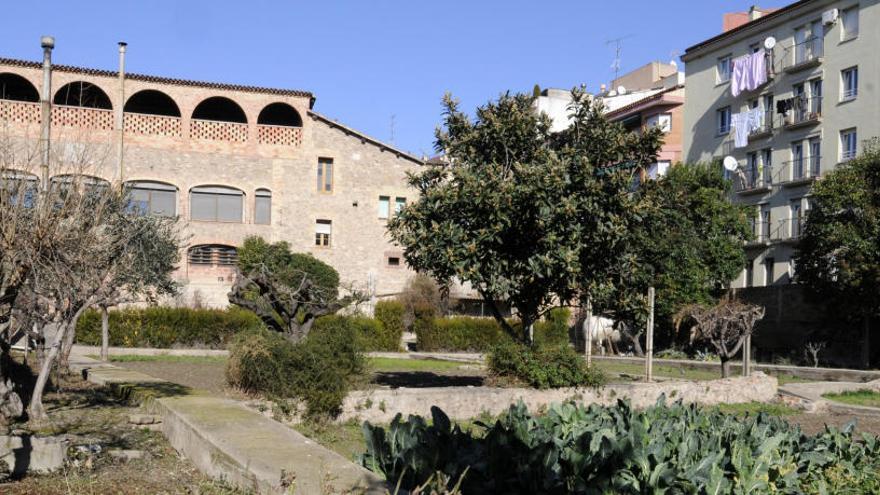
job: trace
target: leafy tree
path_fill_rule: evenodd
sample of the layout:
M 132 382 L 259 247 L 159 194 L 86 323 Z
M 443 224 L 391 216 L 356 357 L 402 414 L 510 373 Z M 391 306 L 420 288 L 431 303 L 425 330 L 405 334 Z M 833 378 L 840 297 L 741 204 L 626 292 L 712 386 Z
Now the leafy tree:
M 318 317 L 334 313 L 361 297 L 356 291 L 344 298 L 339 298 L 339 275 L 335 269 L 310 255 L 291 252 L 289 244 L 283 241 L 271 244 L 258 237 L 248 237 L 238 251 L 239 259 L 235 282 L 228 296 L 232 303 L 254 312 L 268 328 L 280 332 L 293 342 L 299 342 L 308 334 L 314 322 Z
M 749 220 L 750 210 L 747 206 L 733 204 L 729 199 L 731 184 L 723 176 L 719 167 L 699 164 L 674 166 L 663 178 L 644 182 L 638 190 L 639 208 L 642 219 L 630 232 L 624 264 L 607 299 L 597 303 L 615 314 L 619 321 L 625 322 L 623 332 L 631 338 L 637 353 L 641 354 L 640 337 L 647 318 L 647 291 L 652 285 L 656 289 L 655 320 L 668 330 L 673 330 L 672 317 L 679 309 L 688 304 L 715 304 L 745 264 L 744 244 L 752 234 Z
M 410 175 L 409 182 L 421 196 L 388 223 L 392 238 L 406 249 L 404 255 L 410 267 L 426 272 L 444 285 L 454 280 L 469 283 L 479 293 L 502 328 L 522 342 L 531 343 L 532 324 L 555 305 L 570 302 L 583 292 L 607 290 L 608 273 L 617 263 L 617 247 L 637 220 L 630 191 L 632 167 L 652 162 L 659 147 L 659 131 L 629 133 L 620 125 L 606 121 L 600 104 L 594 104 L 582 90 L 572 90 L 571 127 L 557 134 L 551 134 L 549 118 L 534 111 L 532 96 L 508 93 L 478 109 L 474 121 L 458 109 L 458 102 L 448 95 L 444 99 L 444 126 L 436 134 L 436 149 L 447 157 L 444 163 L 428 165 L 422 172 Z M 502 316 L 495 301 L 506 301 L 515 307 L 523 324 L 518 332 Z
M 880 141 L 867 142 L 863 154 L 851 161 L 839 166 L 815 185 L 813 192 L 814 207 L 810 211 L 796 257 L 796 279 L 807 286 L 810 294 L 840 316 L 862 320 L 864 327 L 864 342 L 862 346 L 862 362 L 867 367 L 870 363 L 870 319 L 880 314 Z

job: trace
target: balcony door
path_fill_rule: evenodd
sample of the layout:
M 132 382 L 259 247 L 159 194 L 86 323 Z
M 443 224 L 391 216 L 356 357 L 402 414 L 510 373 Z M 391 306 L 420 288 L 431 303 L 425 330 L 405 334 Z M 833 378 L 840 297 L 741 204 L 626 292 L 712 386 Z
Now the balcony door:
M 802 142 L 792 143 L 792 180 L 796 180 L 804 177 L 804 148 Z

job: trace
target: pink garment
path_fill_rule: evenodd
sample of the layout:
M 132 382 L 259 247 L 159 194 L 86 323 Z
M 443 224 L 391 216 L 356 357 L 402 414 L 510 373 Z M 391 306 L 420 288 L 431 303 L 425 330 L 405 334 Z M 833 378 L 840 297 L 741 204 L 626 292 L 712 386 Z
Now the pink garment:
M 751 59 L 751 75 L 750 79 L 749 90 L 755 90 L 767 82 L 768 76 L 766 55 L 763 49 L 752 54 Z

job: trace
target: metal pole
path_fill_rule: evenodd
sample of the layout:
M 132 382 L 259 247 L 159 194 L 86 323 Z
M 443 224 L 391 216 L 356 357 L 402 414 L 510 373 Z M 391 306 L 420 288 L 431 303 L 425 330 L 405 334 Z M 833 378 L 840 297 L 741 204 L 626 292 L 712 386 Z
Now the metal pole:
M 586 362 L 588 366 L 591 366 L 592 352 L 592 306 L 591 299 L 588 295 L 586 303 L 585 319 L 583 324 L 585 348 L 585 352 Z
M 55 43 L 54 37 L 50 36 L 43 36 L 41 39 L 41 46 L 43 49 L 43 80 L 41 96 L 41 135 L 40 139 L 41 155 L 41 189 L 44 193 L 48 191 L 49 185 L 50 138 L 51 110 L 51 73 L 52 67 L 51 56 Z
M 654 316 L 655 294 L 655 289 L 651 286 L 648 290 L 648 302 L 649 310 L 646 333 L 646 361 L 645 365 L 646 381 L 651 382 L 653 379 L 653 351 L 654 329 Z
M 124 136 L 124 116 L 125 94 L 124 84 L 125 78 L 125 58 L 127 43 L 123 42 L 119 42 L 119 71 L 118 75 L 119 79 L 119 100 L 117 104 L 116 115 L 116 123 L 118 135 L 117 142 L 117 158 L 118 162 L 117 175 L 120 186 L 123 184 L 124 178 L 123 158 L 124 150 L 123 142 Z

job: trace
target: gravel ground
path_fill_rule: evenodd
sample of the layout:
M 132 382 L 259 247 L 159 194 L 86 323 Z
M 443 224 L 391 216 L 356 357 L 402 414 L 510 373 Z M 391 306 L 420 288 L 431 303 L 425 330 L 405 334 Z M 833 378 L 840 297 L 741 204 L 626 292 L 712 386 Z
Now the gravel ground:
M 115 366 L 123 367 L 195 389 L 203 390 L 215 395 L 233 398 L 243 398 L 242 394 L 226 387 L 225 368 L 225 362 L 206 362 L 202 363 L 184 362 L 140 361 L 132 361 L 130 362 L 113 362 Z
M 823 431 L 826 424 L 841 429 L 850 421 L 856 421 L 856 432 L 867 433 L 880 436 L 880 415 L 866 415 L 846 414 L 830 412 L 829 413 L 813 414 L 802 414 L 786 417 L 785 419 L 793 423 L 799 424 L 804 432 L 808 434 L 815 434 Z

